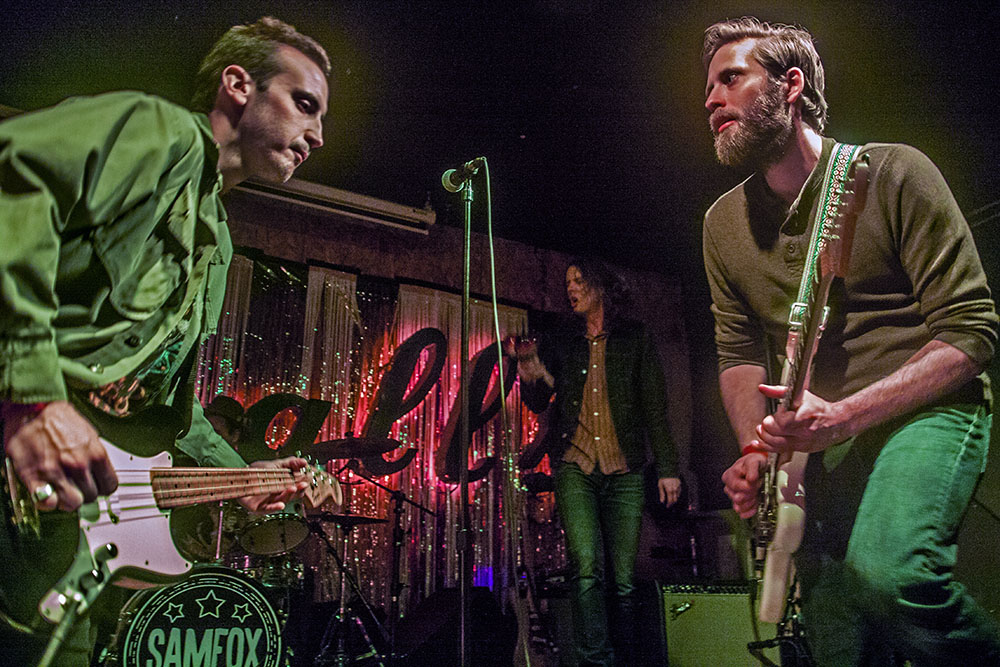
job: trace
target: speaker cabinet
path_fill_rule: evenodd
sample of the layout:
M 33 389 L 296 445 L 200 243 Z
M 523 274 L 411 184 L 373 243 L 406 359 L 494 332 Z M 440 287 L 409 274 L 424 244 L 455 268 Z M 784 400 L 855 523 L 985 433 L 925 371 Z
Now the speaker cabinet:
M 748 642 L 775 639 L 776 626 L 758 622 L 749 595 L 749 587 L 745 584 L 662 584 L 661 589 L 663 604 L 668 663 L 670 667 L 736 667 L 740 666 L 759 667 L 762 663 L 748 649 Z M 781 664 L 777 647 L 764 650 L 763 655 L 775 664 Z

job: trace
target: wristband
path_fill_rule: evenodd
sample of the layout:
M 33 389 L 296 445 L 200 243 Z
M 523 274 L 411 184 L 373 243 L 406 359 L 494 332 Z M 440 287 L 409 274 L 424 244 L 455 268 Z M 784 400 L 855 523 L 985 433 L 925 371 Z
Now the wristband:
M 758 444 L 750 444 L 745 446 L 741 450 L 741 454 L 745 456 L 752 453 L 756 453 L 761 454 L 766 456 L 771 453 Z
M 3 423 L 3 440 L 6 440 L 8 436 L 12 436 L 23 424 L 33 419 L 45 409 L 49 402 L 44 402 L 29 404 L 25 404 L 10 402 L 2 402 L 0 405 L 0 419 Z

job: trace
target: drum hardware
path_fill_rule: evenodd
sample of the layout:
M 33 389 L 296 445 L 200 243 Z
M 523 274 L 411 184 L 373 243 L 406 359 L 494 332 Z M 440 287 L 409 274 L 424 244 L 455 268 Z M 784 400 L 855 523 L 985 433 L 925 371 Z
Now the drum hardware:
M 178 508 L 171 511 L 170 520 L 170 530 L 176 547 L 184 557 L 193 562 L 202 563 L 218 562 L 225 556 L 237 548 L 238 535 L 247 524 L 247 511 L 235 501 L 221 501 L 217 503 L 206 503 Z
M 286 554 L 300 545 L 309 536 L 309 528 L 304 519 L 304 512 L 299 501 L 289 501 L 283 510 L 269 513 L 251 521 L 243 528 L 238 537 L 239 544 L 247 552 L 254 555 L 275 556 Z
M 353 437 L 349 437 L 315 443 L 309 447 L 309 455 L 321 460 L 346 459 L 363 458 L 380 455 L 402 446 L 401 441 L 385 438 Z
M 322 638 L 320 651 L 313 663 L 314 667 L 323 667 L 330 665 L 342 667 L 358 660 L 373 659 L 379 667 L 385 667 L 382 657 L 374 645 L 361 619 L 347 604 L 348 584 L 356 597 L 362 604 L 384 637 L 386 629 L 378 621 L 371 606 L 364 597 L 358 584 L 347 567 L 350 532 L 356 525 L 386 523 L 387 520 L 374 517 L 346 514 L 339 515 L 325 512 L 309 517 L 310 531 L 320 537 L 334 560 L 341 575 L 340 590 L 340 598 L 337 611 L 328 624 Z M 356 625 L 369 651 L 361 656 L 349 656 L 347 650 L 347 636 L 351 625 Z M 323 530 L 320 524 L 330 522 L 340 526 L 343 537 L 343 555 L 338 554 L 329 535 Z
M 432 517 L 436 516 L 433 511 L 409 498 L 400 490 L 391 488 L 362 472 L 359 462 L 351 460 L 346 466 L 357 476 L 370 483 L 388 492 L 393 506 L 393 518 L 392 547 L 390 567 L 390 607 L 387 620 L 391 655 L 396 656 L 396 632 L 399 619 L 399 602 L 403 587 L 401 583 L 399 571 L 401 563 L 401 555 L 405 533 L 402 527 L 403 502 L 407 503 Z

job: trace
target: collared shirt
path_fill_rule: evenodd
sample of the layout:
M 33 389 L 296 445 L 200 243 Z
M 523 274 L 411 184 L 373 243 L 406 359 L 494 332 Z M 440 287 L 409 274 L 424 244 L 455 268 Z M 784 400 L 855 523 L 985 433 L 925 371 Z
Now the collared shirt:
M 577 427 L 570 446 L 563 457 L 563 461 L 576 463 L 584 473 L 589 474 L 597 467 L 605 475 L 628 472 L 629 469 L 616 435 L 609 402 L 605 364 L 607 333 L 602 333 L 595 336 L 587 336 L 589 343 L 589 361 Z

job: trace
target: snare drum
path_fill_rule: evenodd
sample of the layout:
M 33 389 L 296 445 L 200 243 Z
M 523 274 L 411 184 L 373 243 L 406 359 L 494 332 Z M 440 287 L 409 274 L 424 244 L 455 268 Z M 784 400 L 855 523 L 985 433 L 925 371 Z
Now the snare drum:
M 301 544 L 309 536 L 309 528 L 304 517 L 304 510 L 299 502 L 289 502 L 283 511 L 268 514 L 249 522 L 242 530 L 238 538 L 240 546 L 248 553 L 256 555 L 274 556 L 287 553 Z
M 302 588 L 305 570 L 303 563 L 293 554 L 287 554 L 279 556 L 270 557 L 251 555 L 230 556 L 225 560 L 225 564 L 241 572 L 245 575 L 260 583 L 267 589 L 279 589 L 298 590 Z
M 105 667 L 131 667 L 153 665 L 257 665 L 261 667 L 282 667 L 284 654 L 279 618 L 260 585 L 239 573 L 220 567 L 204 567 L 194 571 L 183 581 L 163 588 L 140 591 L 131 598 L 122 611 L 114 638 L 104 663 Z

